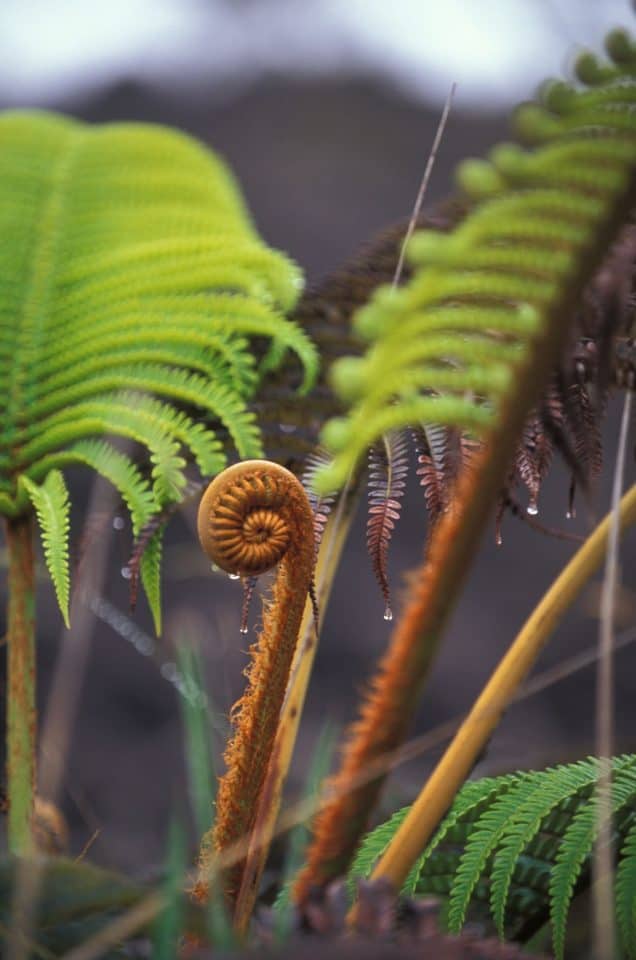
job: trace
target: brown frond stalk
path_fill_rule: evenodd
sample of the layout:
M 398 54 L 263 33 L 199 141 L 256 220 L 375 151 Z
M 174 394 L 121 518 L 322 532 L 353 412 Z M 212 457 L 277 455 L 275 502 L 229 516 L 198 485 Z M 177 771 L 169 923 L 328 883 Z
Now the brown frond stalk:
M 231 711 L 233 734 L 225 753 L 227 771 L 218 784 L 215 827 L 203 838 L 199 863 L 199 875 L 192 894 L 199 901 L 208 900 L 209 882 L 215 857 L 252 832 L 276 734 L 307 595 L 312 582 L 315 558 L 312 512 L 305 492 L 296 477 L 280 465 L 266 461 L 245 461 L 223 471 L 207 488 L 199 508 L 198 529 L 201 545 L 211 560 L 228 572 L 250 578 L 280 564 L 272 598 L 264 606 L 262 632 L 250 649 L 251 661 L 246 672 L 248 681 L 246 691 Z M 224 888 L 229 901 L 234 902 L 241 885 L 244 859 L 225 872 Z
M 423 851 L 438 823 L 466 778 L 504 711 L 514 699 L 521 685 L 561 619 L 589 580 L 602 564 L 614 519 L 611 513 L 598 526 L 577 552 L 549 589 L 528 619 L 492 675 L 433 772 L 374 870 L 373 879 L 383 878 L 399 889 L 416 859 Z M 617 506 L 616 525 L 623 530 L 636 523 L 636 485 Z
M 9 802 L 8 815 L 8 840 L 11 853 L 27 855 L 32 851 L 32 821 L 36 773 L 35 766 L 36 711 L 35 692 L 35 568 L 33 538 L 33 520 L 30 514 L 7 520 L 5 528 L 9 562 L 8 576 L 9 582 L 7 681 L 7 777 Z
M 412 578 L 409 600 L 360 710 L 360 717 L 351 729 L 334 786 L 341 795 L 325 806 L 314 825 L 314 839 L 309 850 L 307 863 L 295 887 L 295 898 L 302 900 L 312 886 L 321 885 L 344 872 L 367 824 L 385 777 L 380 776 L 363 787 L 340 793 L 380 756 L 402 743 L 439 644 L 442 631 L 466 576 L 493 507 L 505 481 L 526 417 L 543 395 L 551 373 L 566 345 L 569 328 L 566 318 L 572 318 L 587 280 L 598 270 L 610 245 L 614 242 L 636 200 L 636 171 L 632 171 L 630 180 L 603 224 L 599 224 L 593 243 L 580 256 L 576 268 L 545 305 L 542 329 L 515 375 L 515 382 L 502 406 L 500 417 L 472 470 L 464 470 L 457 484 L 455 503 L 441 517 L 434 530 L 422 565 Z

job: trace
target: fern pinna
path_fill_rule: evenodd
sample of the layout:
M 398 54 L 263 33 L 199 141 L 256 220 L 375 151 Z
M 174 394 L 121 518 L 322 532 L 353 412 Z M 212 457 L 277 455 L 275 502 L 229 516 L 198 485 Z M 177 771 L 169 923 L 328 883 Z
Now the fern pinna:
M 636 194 L 636 79 L 636 47 L 626 35 L 617 31 L 606 41 L 614 65 L 591 72 L 589 57 L 579 62 L 580 87 L 553 82 L 543 90 L 542 103 L 524 105 L 516 116 L 522 137 L 539 145 L 527 152 L 512 144 L 495 147 L 488 162 L 470 161 L 459 168 L 459 179 L 469 209 L 465 217 L 447 233 L 416 232 L 408 248 L 415 272 L 403 289 L 380 288 L 353 321 L 358 334 L 372 342 L 363 357 L 347 357 L 334 363 L 331 380 L 350 413 L 327 423 L 322 435 L 325 446 L 335 454 L 333 463 L 315 478 L 319 491 L 341 488 L 369 446 L 390 430 L 436 425 L 485 440 L 470 469 L 459 471 L 451 508 L 443 512 L 430 538 L 421 567 L 411 578 L 409 600 L 368 689 L 348 739 L 334 786 L 334 796 L 317 815 L 306 867 L 298 881 L 295 894 L 301 901 L 310 888 L 342 873 L 352 855 L 383 780 L 383 774 L 351 791 L 345 787 L 402 743 L 453 604 L 493 507 L 506 482 L 527 417 L 541 400 L 567 345 L 585 289 L 629 224 Z M 544 474 L 547 451 L 540 451 L 534 468 L 539 479 Z
M 568 915 L 572 898 L 589 883 L 592 850 L 599 823 L 595 794 L 598 775 L 598 761 L 592 758 L 577 763 L 468 782 L 457 796 L 431 843 L 411 871 L 404 888 L 404 893 L 432 894 L 443 898 L 446 924 L 455 933 L 470 919 L 492 923 L 502 938 L 526 939 L 548 920 L 551 924 L 555 954 L 561 959 L 564 952 Z M 636 956 L 636 755 L 627 755 L 614 758 L 612 796 L 618 863 L 616 877 L 616 905 L 619 928 L 628 957 Z M 368 876 L 408 811 L 406 807 L 365 837 L 350 873 L 350 879 Z
M 300 291 L 300 274 L 287 258 L 266 248 L 255 232 L 232 177 L 219 159 L 182 133 L 132 123 L 91 127 L 60 116 L 36 112 L 9 112 L 0 116 L 0 271 L 0 372 L 3 400 L 0 412 L 0 511 L 7 519 L 10 575 L 9 624 L 9 833 L 25 841 L 33 767 L 23 760 L 32 753 L 33 701 L 32 655 L 24 653 L 33 620 L 33 559 L 29 547 L 33 511 L 41 525 L 45 556 L 64 618 L 68 623 L 68 497 L 62 471 L 75 464 L 89 465 L 114 484 L 129 508 L 134 533 L 184 493 L 187 462 L 192 461 L 205 477 L 225 466 L 228 442 L 241 457 L 262 455 L 261 435 L 248 404 L 261 378 L 291 348 L 303 368 L 302 388 L 309 388 L 317 370 L 316 351 L 298 325 L 286 318 Z M 159 576 L 161 528 L 152 537 L 141 560 L 141 576 L 156 623 L 160 627 Z M 258 360 L 249 339 L 270 345 Z M 22 769 L 20 789 L 13 788 Z

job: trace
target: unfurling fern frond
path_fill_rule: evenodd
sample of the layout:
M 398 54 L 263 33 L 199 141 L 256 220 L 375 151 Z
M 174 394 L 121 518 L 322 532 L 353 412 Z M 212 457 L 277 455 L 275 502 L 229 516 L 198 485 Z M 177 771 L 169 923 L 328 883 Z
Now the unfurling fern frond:
M 410 894 L 433 894 L 445 898 L 445 916 L 450 930 L 457 932 L 471 917 L 494 924 L 500 936 L 521 939 L 550 919 L 556 956 L 563 957 L 568 914 L 573 895 L 589 883 L 592 851 L 597 832 L 598 816 L 595 792 L 598 779 L 598 761 L 592 758 L 572 764 L 469 782 L 461 790 L 429 846 L 412 870 L 403 892 Z M 636 896 L 636 853 L 634 812 L 636 801 L 636 755 L 624 755 L 613 760 L 612 802 L 618 865 L 616 885 L 618 919 L 627 955 L 636 957 L 635 918 Z M 365 837 L 350 873 L 350 880 L 369 875 L 407 813 L 408 807 Z
M 388 431 L 379 442 L 370 448 L 369 459 L 367 546 L 374 574 L 382 592 L 385 604 L 384 619 L 389 621 L 393 617 L 387 567 L 389 546 L 395 524 L 399 520 L 408 469 L 408 452 L 407 439 L 403 431 Z
M 416 232 L 408 251 L 416 273 L 402 289 L 381 288 L 355 318 L 355 330 L 372 343 L 364 357 L 346 358 L 334 363 L 332 378 L 336 391 L 350 407 L 349 416 L 330 421 L 323 432 L 323 442 L 335 455 L 335 463 L 318 478 L 321 489 L 339 488 L 364 451 L 389 429 L 426 422 L 487 434 L 498 422 L 519 378 L 552 324 L 569 323 L 592 266 L 629 216 L 636 163 L 636 121 L 632 106 L 636 82 L 632 71 L 633 48 L 618 34 L 609 40 L 609 51 L 620 57 L 615 72 L 620 78 L 588 90 L 555 83 L 545 89 L 543 106 L 528 105 L 520 109 L 516 123 L 523 138 L 542 145 L 528 153 L 511 144 L 494 148 L 489 162 L 469 161 L 459 169 L 459 183 L 473 203 L 468 215 L 450 233 Z M 527 464 L 524 473 L 534 489 L 543 464 Z M 624 60 L 626 42 L 632 59 Z
M 180 501 L 186 483 L 185 464 L 193 460 L 203 475 L 217 473 L 226 463 L 227 436 L 243 458 L 262 454 L 261 434 L 247 406 L 264 372 L 291 350 L 301 363 L 300 387 L 309 389 L 317 373 L 317 354 L 307 335 L 288 317 L 300 290 L 300 274 L 285 257 L 265 247 L 256 234 L 231 175 L 213 154 L 181 133 L 132 123 L 93 127 L 50 113 L 17 111 L 0 115 L 0 230 L 6 241 L 0 251 L 0 383 L 5 400 L 0 410 L 0 505 L 6 516 L 20 516 L 33 503 L 42 514 L 44 491 L 54 490 L 46 475 L 74 463 L 90 463 L 116 483 L 131 508 L 135 533 L 168 503 Z M 44 530 L 62 605 L 68 578 L 64 551 L 54 545 L 54 514 L 62 527 L 61 500 L 49 499 Z M 100 445 L 106 436 L 140 445 L 148 459 L 139 474 L 116 448 Z M 158 619 L 158 540 L 142 565 Z M 252 346 L 255 340 L 272 346 L 266 363 Z

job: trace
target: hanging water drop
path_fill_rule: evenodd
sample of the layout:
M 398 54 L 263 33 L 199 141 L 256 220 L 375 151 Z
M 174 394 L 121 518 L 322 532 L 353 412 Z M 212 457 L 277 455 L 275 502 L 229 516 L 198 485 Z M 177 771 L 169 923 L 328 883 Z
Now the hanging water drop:
M 241 578 L 240 574 L 236 573 L 229 573 L 228 576 L 230 580 L 235 581 L 240 580 Z
M 242 622 L 239 628 L 240 635 L 244 635 L 248 634 L 249 630 L 247 624 L 243 623 Z
M 391 621 L 393 618 L 393 613 L 391 607 L 387 604 L 384 611 L 383 619 L 386 621 Z
M 503 538 L 500 530 L 497 530 L 495 540 L 495 542 L 498 547 L 502 546 L 503 542 Z
M 538 515 L 539 511 L 536 499 L 532 498 L 526 507 L 526 511 L 530 516 L 534 516 Z
M 126 580 L 130 580 L 132 576 L 132 572 L 129 566 L 127 565 L 121 568 L 121 576 Z
M 119 515 L 114 516 L 112 521 L 112 525 L 115 530 L 120 531 L 124 529 L 125 523 L 124 518 Z

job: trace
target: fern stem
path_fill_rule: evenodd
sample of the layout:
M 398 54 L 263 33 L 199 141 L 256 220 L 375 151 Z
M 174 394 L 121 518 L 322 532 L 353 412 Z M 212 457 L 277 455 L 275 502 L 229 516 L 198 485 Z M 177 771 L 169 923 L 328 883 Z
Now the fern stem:
M 28 514 L 6 521 L 5 525 L 8 556 L 8 632 L 7 709 L 7 774 L 9 807 L 8 816 L 8 840 L 10 852 L 24 855 L 30 851 L 32 845 L 31 824 L 35 779 L 36 706 L 35 701 L 35 583 L 32 515 Z
M 276 463 L 257 460 L 235 464 L 219 475 L 204 494 L 199 511 L 199 536 L 205 552 L 227 572 L 251 577 L 280 564 L 271 601 L 265 603 L 262 629 L 257 643 L 251 646 L 247 689 L 232 711 L 233 735 L 224 753 L 228 771 L 219 781 L 214 828 L 202 840 L 199 877 L 192 894 L 199 902 L 208 900 L 210 879 L 216 867 L 217 856 L 242 841 L 246 841 L 252 833 L 275 740 L 308 591 L 312 582 L 315 559 L 313 516 L 306 493 L 295 476 Z M 224 873 L 225 893 L 234 905 L 246 866 L 243 858 Z
M 335 798 L 322 809 L 314 824 L 314 838 L 308 852 L 306 867 L 295 886 L 296 899 L 303 900 L 312 885 L 321 885 L 345 872 L 383 785 L 384 774 L 345 793 L 350 782 L 359 782 L 360 773 L 374 766 L 379 757 L 396 749 L 403 741 L 441 640 L 441 636 L 489 520 L 489 511 L 503 487 L 511 459 L 530 409 L 535 405 L 566 342 L 571 318 L 575 316 L 583 287 L 598 268 L 609 246 L 615 241 L 636 199 L 636 169 L 629 169 L 624 188 L 608 201 L 605 218 L 598 222 L 588 244 L 578 252 L 572 268 L 541 305 L 541 324 L 515 371 L 514 378 L 502 401 L 499 415 L 472 470 L 463 470 L 458 479 L 453 507 L 442 516 L 431 537 L 422 564 L 411 580 L 408 601 L 362 704 L 343 751 L 340 769 L 332 782 Z
M 312 604 L 307 600 L 302 621 L 287 694 L 281 711 L 270 763 L 264 781 L 235 910 L 235 926 L 239 933 L 245 932 L 253 909 L 259 881 L 271 844 L 280 807 L 283 788 L 289 770 L 307 690 L 318 646 L 318 639 Z M 355 491 L 350 487 L 344 491 L 337 510 L 328 520 L 316 565 L 316 598 L 322 621 L 353 517 L 356 500 Z
M 631 414 L 632 392 L 627 391 L 621 421 L 612 490 L 611 521 L 605 563 L 605 571 L 602 591 L 599 639 L 599 661 L 597 674 L 596 733 L 596 752 L 599 759 L 599 774 L 597 791 L 599 828 L 594 857 L 595 882 L 593 891 L 595 955 L 599 960 L 611 960 L 615 952 L 615 937 L 613 912 L 613 876 L 612 793 L 613 709 L 613 659 L 616 592 L 619 581 L 618 559 L 619 529 L 618 506 L 623 485 L 625 459 Z
M 415 861 L 424 849 L 438 823 L 474 764 L 477 757 L 561 618 L 602 563 L 606 552 L 612 517 L 610 513 L 590 535 L 546 593 L 527 621 L 501 661 L 422 790 L 374 871 L 372 879 L 385 878 L 399 889 Z M 636 484 L 620 502 L 620 530 L 636 523 Z

